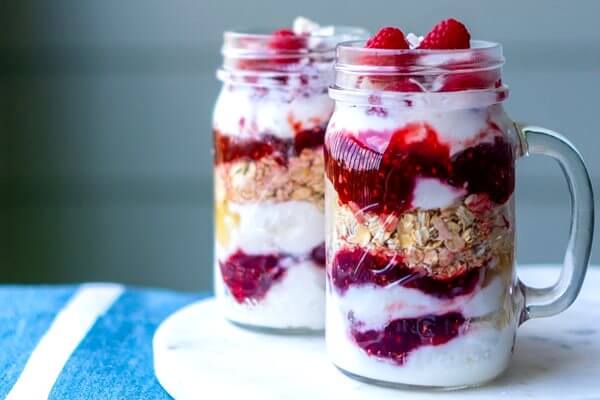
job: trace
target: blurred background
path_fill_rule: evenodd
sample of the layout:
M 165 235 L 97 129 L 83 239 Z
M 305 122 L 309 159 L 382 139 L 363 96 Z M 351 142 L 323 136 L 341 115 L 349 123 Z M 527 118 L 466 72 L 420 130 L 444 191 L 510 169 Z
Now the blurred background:
M 220 62 L 221 33 L 229 27 L 288 26 L 297 14 L 328 24 L 361 25 L 373 31 L 384 25 L 399 25 L 406 31 L 425 33 L 438 20 L 452 16 L 464 21 L 475 37 L 503 42 L 507 59 L 505 79 L 512 91 L 506 108 L 514 119 L 536 123 L 565 133 L 581 150 L 591 171 L 596 193 L 600 193 L 600 139 L 597 96 L 600 90 L 600 1 L 452 1 L 448 0 L 369 2 L 304 0 L 300 1 L 116 0 L 89 1 L 71 0 L 11 0 L 0 3 L 0 282 L 64 282 L 98 280 L 196 290 L 211 288 L 212 249 L 211 112 L 220 87 L 214 73 Z M 566 242 L 569 216 L 568 192 L 558 166 L 546 158 L 529 158 L 518 163 L 518 258 L 520 263 L 561 262 Z M 600 262 L 597 240 L 592 261 Z

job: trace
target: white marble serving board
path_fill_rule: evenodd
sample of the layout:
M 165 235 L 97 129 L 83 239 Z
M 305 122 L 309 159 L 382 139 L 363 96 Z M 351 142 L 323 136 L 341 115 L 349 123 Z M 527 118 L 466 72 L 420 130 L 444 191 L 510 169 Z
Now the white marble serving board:
M 306 399 L 409 399 L 413 400 L 440 399 L 556 399 L 600 399 L 600 271 L 591 267 L 580 296 L 572 307 L 558 316 L 528 321 L 520 328 L 515 353 L 508 371 L 496 381 L 483 387 L 451 392 L 403 391 L 378 387 L 358 382 L 343 375 L 328 361 L 323 337 L 295 337 L 259 334 L 235 327 L 223 319 L 214 300 L 203 301 L 187 306 L 171 316 L 158 328 L 153 341 L 155 372 L 160 383 L 175 399 L 217 398 L 222 399 L 275 399 L 279 400 Z M 544 286 L 550 284 L 558 275 L 558 267 L 519 268 L 522 279 L 529 284 Z

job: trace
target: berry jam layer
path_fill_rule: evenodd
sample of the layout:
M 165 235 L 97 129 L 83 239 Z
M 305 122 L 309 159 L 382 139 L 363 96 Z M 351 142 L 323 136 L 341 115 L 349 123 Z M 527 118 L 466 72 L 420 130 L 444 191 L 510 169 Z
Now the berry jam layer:
M 359 330 L 360 325 L 351 328 L 351 334 L 356 344 L 370 356 L 388 359 L 399 365 L 404 364 L 410 353 L 423 346 L 436 346 L 444 344 L 458 336 L 466 322 L 462 314 L 457 312 L 451 312 L 441 315 L 427 315 L 417 318 L 398 319 L 391 321 L 381 330 L 371 330 L 363 331 Z
M 475 288 L 480 280 L 481 272 L 478 268 L 463 271 L 452 278 L 443 280 L 435 279 L 423 272 L 419 273 L 407 267 L 403 261 L 394 257 L 390 258 L 382 255 L 375 255 L 359 247 L 349 249 L 339 249 L 333 257 L 330 268 L 330 281 L 339 294 L 343 295 L 350 286 L 359 286 L 367 284 L 373 284 L 383 288 L 396 285 L 400 285 L 407 288 L 413 288 L 430 295 L 440 298 L 453 298 L 471 293 Z
M 299 130 L 293 138 L 287 139 L 282 138 L 269 134 L 264 134 L 257 138 L 242 138 L 226 135 L 216 130 L 214 131 L 215 165 L 225 163 L 229 163 L 240 160 L 246 160 L 257 161 L 267 156 L 271 158 L 281 165 L 287 165 L 289 158 L 298 156 L 306 149 L 318 149 L 324 144 L 325 126 L 319 126 L 311 129 Z
M 232 295 L 238 303 L 243 303 L 247 301 L 257 302 L 264 298 L 271 287 L 282 280 L 286 273 L 288 266 L 298 261 L 298 257 L 282 254 L 272 254 L 250 255 L 240 250 L 238 250 L 223 261 L 219 261 L 219 265 L 221 273 L 222 279 Z M 324 249 L 323 243 L 312 250 L 308 257 L 315 265 L 325 268 Z
M 215 179 L 219 180 L 225 191 L 225 195 L 228 200 L 240 203 L 270 201 L 281 202 L 293 200 L 310 202 L 322 208 L 324 195 L 323 172 L 323 154 L 322 147 L 316 148 L 304 148 L 298 156 L 289 157 L 285 165 L 281 164 L 277 158 L 271 155 L 263 157 L 257 160 L 241 159 L 226 163 L 217 165 L 215 169 Z
M 325 162 L 326 174 L 332 183 L 342 204 L 352 204 L 362 209 L 381 214 L 400 214 L 412 208 L 415 188 L 419 178 L 433 178 L 456 189 L 465 190 L 467 194 L 485 194 L 496 204 L 503 204 L 509 199 L 514 189 L 514 157 L 512 144 L 505 139 L 496 125 L 492 123 L 488 124 L 488 131 L 496 131 L 493 141 L 479 143 L 454 154 L 450 154 L 450 145 L 440 140 L 437 131 L 427 123 L 410 123 L 392 133 L 387 132 L 367 131 L 354 134 L 342 130 L 331 132 L 327 137 L 325 149 Z

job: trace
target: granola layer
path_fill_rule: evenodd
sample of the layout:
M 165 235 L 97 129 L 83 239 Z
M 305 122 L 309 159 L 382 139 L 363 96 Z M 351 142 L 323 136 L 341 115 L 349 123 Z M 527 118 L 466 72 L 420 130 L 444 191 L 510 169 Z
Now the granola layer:
M 428 275 L 436 279 L 449 279 L 474 268 L 485 266 L 503 265 L 512 258 L 513 229 L 510 225 L 509 205 L 495 205 L 484 195 L 469 195 L 459 204 L 449 208 L 427 210 L 417 209 L 405 212 L 399 216 L 391 214 L 383 215 L 354 210 L 350 206 L 342 205 L 336 207 L 335 248 L 349 248 L 360 247 L 366 251 L 391 257 L 400 257 L 407 267 Z
M 283 164 L 277 157 L 266 156 L 257 160 L 241 159 L 228 163 L 221 164 L 216 167 L 216 178 L 222 181 L 226 198 L 231 201 L 241 203 L 268 201 L 282 202 L 291 200 L 308 201 L 322 208 L 324 195 L 323 172 L 323 155 L 322 148 L 304 148 L 300 154 L 289 158 L 287 163 Z

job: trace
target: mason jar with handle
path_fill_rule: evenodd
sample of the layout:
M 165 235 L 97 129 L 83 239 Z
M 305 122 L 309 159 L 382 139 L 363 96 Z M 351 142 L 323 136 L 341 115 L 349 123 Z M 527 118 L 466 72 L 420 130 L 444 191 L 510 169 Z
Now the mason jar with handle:
M 509 91 L 502 81 L 501 70 L 504 60 L 500 44 L 473 40 L 470 48 L 458 50 L 396 50 L 365 48 L 364 42 L 350 42 L 338 46 L 335 83 L 329 93 L 337 104 L 325 136 L 327 293 L 326 339 L 329 356 L 335 365 L 350 376 L 379 384 L 436 388 L 455 388 L 481 384 L 496 377 L 506 369 L 513 351 L 518 326 L 528 319 L 554 315 L 566 309 L 578 296 L 588 264 L 593 230 L 593 201 L 590 180 L 579 152 L 563 137 L 554 131 L 511 121 L 502 107 Z M 569 241 L 560 278 L 552 287 L 539 289 L 526 286 L 516 277 L 514 192 L 515 186 L 515 160 L 531 154 L 545 154 L 557 160 L 564 171 L 571 194 L 572 216 Z

